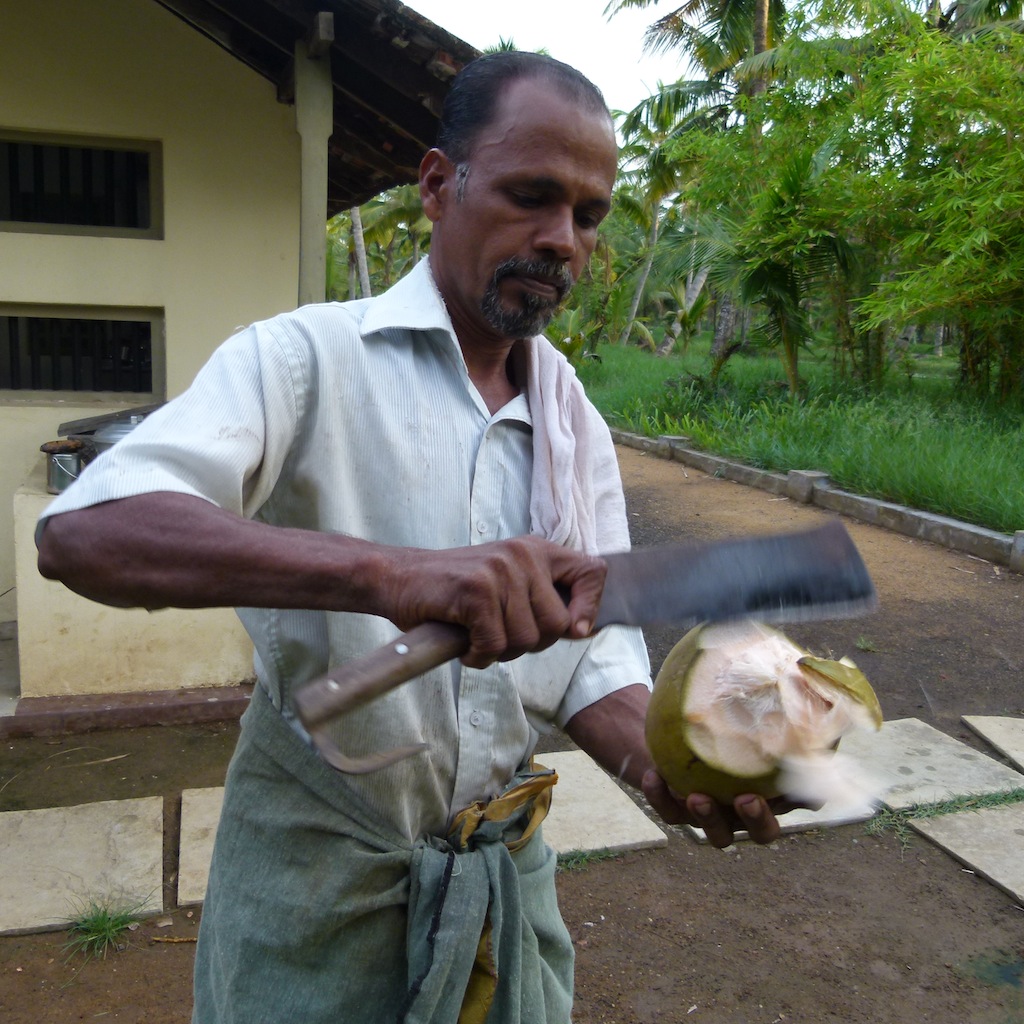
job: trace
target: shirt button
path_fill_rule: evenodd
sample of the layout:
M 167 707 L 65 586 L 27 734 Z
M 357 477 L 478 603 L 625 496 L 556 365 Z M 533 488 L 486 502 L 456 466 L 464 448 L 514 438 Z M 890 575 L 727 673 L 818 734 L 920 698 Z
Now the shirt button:
M 481 520 L 477 525 L 477 529 L 478 533 L 483 534 L 487 533 L 487 524 Z
M 479 710 L 474 710 L 469 717 L 470 724 L 474 726 L 479 726 L 483 721 L 483 715 Z

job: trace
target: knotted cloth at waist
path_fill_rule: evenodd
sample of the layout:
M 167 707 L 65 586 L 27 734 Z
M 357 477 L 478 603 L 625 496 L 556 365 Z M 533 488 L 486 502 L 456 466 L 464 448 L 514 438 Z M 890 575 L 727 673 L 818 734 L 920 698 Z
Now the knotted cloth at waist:
M 553 771 L 534 766 L 518 774 L 500 796 L 488 802 L 476 802 L 456 816 L 446 840 L 420 840 L 412 853 L 409 923 L 410 1009 L 405 1021 L 451 1020 L 451 1005 L 444 1016 L 422 1015 L 422 1009 L 459 991 L 466 991 L 457 1020 L 461 1024 L 484 1024 L 505 978 L 510 995 L 522 970 L 520 884 L 513 856 L 530 842 L 550 808 L 551 791 L 558 778 Z M 465 983 L 460 980 L 467 966 L 471 967 Z M 448 975 L 454 975 L 439 988 L 437 983 Z M 490 1020 L 506 1020 L 500 1013 Z
M 412 843 L 369 814 L 339 775 L 302 742 L 257 685 L 229 773 L 197 956 L 195 1024 L 236 1024 L 289 1019 L 316 1024 L 568 1024 L 572 1000 L 573 946 L 556 907 L 554 883 L 555 855 L 544 843 L 539 827 L 548 809 L 556 773 L 532 767 L 519 773 L 498 798 L 473 805 L 457 815 L 446 837 L 424 836 Z

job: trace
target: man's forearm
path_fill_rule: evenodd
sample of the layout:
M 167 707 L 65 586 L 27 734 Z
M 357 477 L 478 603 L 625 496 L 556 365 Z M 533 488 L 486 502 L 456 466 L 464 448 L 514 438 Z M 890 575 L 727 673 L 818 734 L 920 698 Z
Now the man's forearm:
M 570 738 L 607 770 L 639 790 L 644 773 L 654 767 L 646 746 L 644 727 L 649 691 L 645 685 L 638 684 L 615 691 L 579 712 L 566 724 L 566 731 Z
M 343 535 L 274 526 L 241 518 L 195 496 L 158 491 L 52 516 L 39 540 L 39 572 L 90 599 L 119 607 L 268 607 L 359 612 L 386 617 L 405 630 L 426 621 L 454 622 L 468 627 L 471 646 L 463 661 L 474 668 L 546 647 L 562 637 L 586 637 L 597 610 L 605 575 L 605 562 L 531 536 L 442 551 L 381 545 Z
M 239 606 L 378 611 L 372 582 L 380 579 L 382 552 L 377 546 L 351 538 L 302 530 L 280 528 L 244 519 L 192 495 L 158 492 L 101 504 L 52 517 L 47 523 L 39 543 L 39 572 L 92 600 L 117 606 L 158 607 L 232 607 Z

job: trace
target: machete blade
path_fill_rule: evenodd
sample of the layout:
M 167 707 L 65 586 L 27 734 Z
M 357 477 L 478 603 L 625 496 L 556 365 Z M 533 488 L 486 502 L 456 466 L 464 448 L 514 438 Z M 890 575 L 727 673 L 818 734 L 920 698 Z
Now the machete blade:
M 878 602 L 868 571 L 846 529 L 838 519 L 821 527 L 792 533 L 727 540 L 711 544 L 678 543 L 605 556 L 608 573 L 595 628 L 615 623 L 643 626 L 671 625 L 686 629 L 702 622 L 749 617 L 775 622 L 848 617 L 870 611 Z

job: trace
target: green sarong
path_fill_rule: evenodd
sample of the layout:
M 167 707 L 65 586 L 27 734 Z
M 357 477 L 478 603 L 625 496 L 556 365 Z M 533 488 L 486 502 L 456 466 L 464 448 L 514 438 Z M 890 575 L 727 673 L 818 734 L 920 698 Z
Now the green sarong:
M 529 828 L 534 799 L 500 801 L 464 812 L 448 838 L 426 837 L 411 844 L 371 817 L 347 790 L 344 780 L 300 740 L 257 685 L 228 774 L 196 957 L 194 1024 L 472 1024 L 569 1024 L 572 995 L 573 949 L 557 908 L 554 882 L 555 858 L 537 828 L 514 853 L 508 848 Z M 511 785 L 535 786 L 526 772 Z

